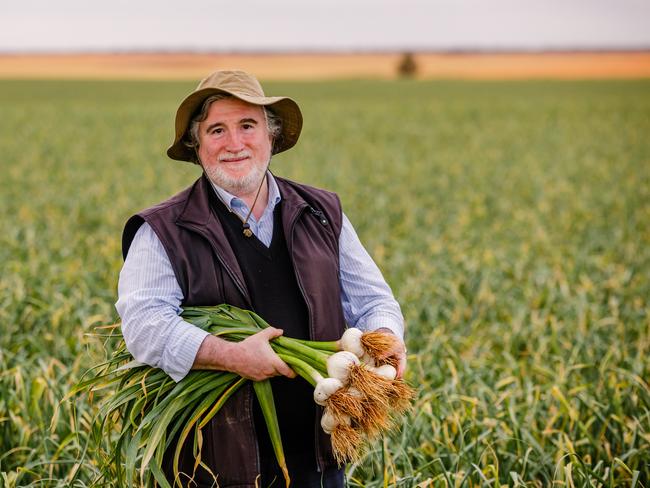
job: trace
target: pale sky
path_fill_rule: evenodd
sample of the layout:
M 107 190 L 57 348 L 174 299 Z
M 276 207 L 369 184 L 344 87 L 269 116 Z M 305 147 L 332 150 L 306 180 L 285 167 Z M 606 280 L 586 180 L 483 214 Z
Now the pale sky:
M 186 2 L 179 0 L 115 0 L 99 2 L 88 0 L 0 0 L 0 51 L 167 50 L 205 50 L 398 49 L 473 49 L 650 48 L 650 0 L 346 0 L 330 0 L 323 2 L 304 0 L 197 0 Z

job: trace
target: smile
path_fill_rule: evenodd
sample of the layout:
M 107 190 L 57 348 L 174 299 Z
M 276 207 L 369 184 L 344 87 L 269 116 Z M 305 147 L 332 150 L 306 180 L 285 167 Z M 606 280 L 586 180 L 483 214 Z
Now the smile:
M 219 162 L 230 163 L 234 163 L 243 161 L 248 159 L 250 157 L 246 156 L 242 156 L 244 157 L 224 158 L 220 158 Z

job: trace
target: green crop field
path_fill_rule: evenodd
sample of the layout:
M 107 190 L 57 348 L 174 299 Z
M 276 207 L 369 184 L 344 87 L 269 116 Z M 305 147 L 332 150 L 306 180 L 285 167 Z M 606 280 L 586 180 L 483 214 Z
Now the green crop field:
M 650 486 L 650 81 L 582 82 L 351 82 L 267 84 L 267 94 L 291 94 L 302 106 L 306 124 L 298 147 L 276 158 L 271 168 L 278 174 L 339 192 L 346 212 L 401 303 L 408 327 L 409 380 L 419 391 L 413 410 L 395 434 L 372 445 L 366 458 L 347 469 L 352 487 L 503 486 Z M 199 175 L 197 166 L 169 161 L 163 153 L 172 137 L 173 112 L 195 83 L 1 81 L 0 96 L 0 487 L 89 486 L 97 471 L 88 432 L 102 392 L 61 401 L 87 368 L 101 361 L 108 352 L 99 338 L 88 336 L 98 325 L 115 323 L 116 280 L 121 266 L 120 233 L 129 215 L 184 188 Z

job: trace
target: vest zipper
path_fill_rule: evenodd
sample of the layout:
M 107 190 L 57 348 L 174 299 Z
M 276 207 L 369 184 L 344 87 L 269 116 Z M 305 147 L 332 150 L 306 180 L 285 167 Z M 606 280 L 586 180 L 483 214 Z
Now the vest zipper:
M 248 304 L 248 308 L 252 309 L 252 304 L 250 298 L 247 293 L 244 286 L 240 282 L 236 274 L 227 264 L 218 251 L 213 245 L 210 238 L 199 228 L 191 225 L 184 224 L 185 227 L 194 231 L 205 238 L 210 245 L 217 259 L 230 276 L 238 289 Z M 252 412 L 253 408 L 253 399 L 250 390 L 244 394 L 246 394 L 246 401 L 249 412 L 251 428 L 255 442 L 255 456 L 256 470 L 259 476 L 261 474 L 261 465 L 258 441 Z M 257 477 L 255 481 L 255 486 L 257 486 Z
M 256 469 L 257 475 L 261 479 L 261 463 L 260 454 L 259 443 L 257 439 L 257 435 L 253 411 L 253 400 L 254 392 L 250 392 L 254 387 L 250 383 L 247 393 L 247 400 L 248 414 L 250 418 L 250 422 L 252 426 L 252 431 L 254 440 L 255 450 L 255 455 Z M 257 486 L 257 476 L 255 482 L 255 486 Z
M 323 226 L 327 226 L 328 225 L 328 221 L 323 212 L 314 208 L 310 206 L 308 206 L 310 213 L 315 216 Z
M 292 219 L 290 227 L 290 234 L 287 239 L 291 261 L 297 283 L 308 310 L 309 322 L 309 332 L 310 340 L 315 340 L 315 335 L 313 321 L 313 313 L 308 299 L 299 273 L 295 265 L 295 261 L 293 256 L 294 236 L 295 225 L 304 211 L 308 208 L 311 214 L 318 217 L 322 225 L 327 225 L 327 220 L 321 212 L 308 205 L 304 205 Z M 319 407 L 314 403 L 315 415 L 314 437 L 317 472 L 324 473 L 324 466 L 322 461 L 322 457 L 319 440 L 320 434 L 319 430 L 320 424 L 318 420 L 319 414 Z

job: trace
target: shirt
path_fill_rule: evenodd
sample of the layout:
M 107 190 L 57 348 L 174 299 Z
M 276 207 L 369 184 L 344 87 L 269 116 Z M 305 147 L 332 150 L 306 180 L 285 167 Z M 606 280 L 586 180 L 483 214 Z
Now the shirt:
M 118 286 L 118 300 L 115 305 L 122 322 L 122 332 L 128 349 L 137 361 L 162 369 L 175 381 L 179 381 L 190 371 L 199 348 L 208 333 L 180 318 L 183 295 L 168 257 L 159 239 L 151 227 L 145 222 L 138 230 L 132 242 L 119 277 Z M 388 328 L 399 337 L 403 337 L 404 323 L 400 308 L 379 269 L 361 243 L 349 219 L 344 215 L 339 241 L 339 253 L 341 300 L 345 320 L 349 325 L 365 331 Z M 268 173 L 269 192 L 267 206 L 258 220 L 251 214 L 248 221 L 251 230 L 260 241 L 268 247 L 273 236 L 273 211 L 282 198 L 272 173 Z M 250 210 L 242 200 L 214 184 L 214 190 L 227 207 L 244 219 Z M 152 327 L 157 331 L 151 335 Z

